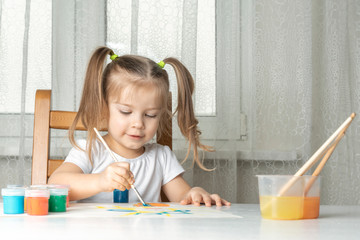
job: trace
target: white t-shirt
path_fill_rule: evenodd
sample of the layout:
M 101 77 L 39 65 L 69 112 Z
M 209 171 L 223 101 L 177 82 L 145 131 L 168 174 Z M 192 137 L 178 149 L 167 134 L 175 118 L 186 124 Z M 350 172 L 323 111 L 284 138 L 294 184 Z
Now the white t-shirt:
M 143 198 L 145 202 L 157 202 L 161 201 L 160 196 L 161 187 L 185 171 L 178 161 L 174 153 L 170 149 L 169 147 L 160 145 L 155 143 L 145 144 L 145 152 L 139 157 L 132 159 L 126 159 L 113 152 L 116 158 L 120 161 L 125 161 L 130 163 L 130 169 L 134 175 L 135 182 L 134 185 Z M 93 164 L 92 166 L 86 152 L 73 148 L 71 150 L 65 160 L 65 162 L 70 162 L 80 167 L 85 174 L 99 173 L 105 170 L 107 166 L 114 162 L 109 153 L 103 145 L 99 141 L 95 141 L 92 151 L 92 156 Z M 80 202 L 113 202 L 113 192 L 101 192 L 101 193 L 79 201 Z M 139 201 L 134 191 L 130 188 L 129 193 L 129 202 L 139 202 Z M 82 139 L 77 142 L 82 149 L 86 149 L 86 140 Z

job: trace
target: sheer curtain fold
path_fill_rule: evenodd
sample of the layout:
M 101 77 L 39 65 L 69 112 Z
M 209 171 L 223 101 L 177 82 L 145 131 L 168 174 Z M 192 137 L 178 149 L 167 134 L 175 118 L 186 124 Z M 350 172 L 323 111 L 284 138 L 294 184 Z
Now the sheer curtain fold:
M 27 157 L 25 154 L 25 147 L 26 143 L 25 138 L 26 126 L 25 116 L 26 92 L 27 85 L 28 65 L 28 46 L 29 34 L 30 12 L 30 5 L 31 1 L 27 0 L 25 8 L 25 26 L 23 38 L 23 55 L 22 70 L 21 93 L 21 101 L 20 124 L 20 130 L 19 137 L 20 135 L 19 148 L 19 159 L 24 161 L 19 161 L 18 169 L 16 169 L 20 172 L 25 172 L 25 160 Z M 20 182 L 24 182 L 26 180 L 22 178 Z
M 52 107 L 60 109 L 66 109 L 70 111 L 77 110 L 79 104 L 82 91 L 82 87 L 89 58 L 96 47 L 105 45 L 106 37 L 106 1 L 100 0 L 92 1 L 92 5 L 83 0 L 71 1 L 53 0 L 53 40 L 53 44 L 52 59 L 53 63 L 52 80 L 53 92 Z

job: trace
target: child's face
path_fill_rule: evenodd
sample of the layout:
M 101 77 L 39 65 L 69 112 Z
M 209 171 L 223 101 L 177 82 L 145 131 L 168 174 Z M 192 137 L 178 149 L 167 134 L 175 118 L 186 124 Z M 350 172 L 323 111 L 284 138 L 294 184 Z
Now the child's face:
M 133 158 L 138 156 L 143 153 L 143 145 L 151 140 L 156 133 L 159 124 L 161 112 L 161 103 L 153 86 L 145 86 L 133 90 L 128 95 L 125 87 L 120 96 L 109 97 L 109 114 L 108 133 L 109 135 L 108 142 L 112 149 L 125 158 Z

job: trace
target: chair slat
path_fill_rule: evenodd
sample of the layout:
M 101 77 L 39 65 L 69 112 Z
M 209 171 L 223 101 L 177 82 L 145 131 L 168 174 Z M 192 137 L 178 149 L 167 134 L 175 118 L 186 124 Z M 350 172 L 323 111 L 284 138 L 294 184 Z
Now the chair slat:
M 47 178 L 48 177 L 50 177 L 53 172 L 65 161 L 62 159 L 49 159 L 48 162 Z
M 50 128 L 59 129 L 63 129 L 67 130 L 72 124 L 76 116 L 77 112 L 65 111 L 50 111 Z M 107 129 L 107 124 L 104 122 L 99 126 L 96 128 L 100 131 L 106 131 Z M 76 130 L 86 130 L 86 129 L 81 122 L 77 122 Z

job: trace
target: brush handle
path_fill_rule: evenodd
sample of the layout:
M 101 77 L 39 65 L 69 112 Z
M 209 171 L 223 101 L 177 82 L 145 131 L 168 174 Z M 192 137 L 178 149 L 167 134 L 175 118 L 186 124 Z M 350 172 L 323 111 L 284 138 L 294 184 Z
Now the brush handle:
M 313 155 L 298 171 L 295 175 L 296 176 L 301 176 L 307 172 L 318 159 L 319 161 L 318 157 L 331 143 L 339 134 L 340 133 L 345 131 L 350 124 L 354 117 L 355 117 L 355 113 L 352 113 L 350 117 L 346 119 L 342 125 L 332 134 L 329 138 Z
M 108 151 L 115 162 L 118 162 L 117 158 L 115 156 L 105 141 L 101 135 L 95 127 L 94 130 L 97 135 L 99 139 Z
M 324 153 L 324 152 L 336 137 L 347 129 L 352 121 L 356 115 L 355 113 L 352 113 L 350 117 L 347 118 L 344 122 L 328 139 L 313 155 L 295 174 L 294 177 L 289 180 L 278 193 L 278 196 L 283 196 L 288 189 L 296 182 L 298 178 L 297 177 L 305 174 L 321 157 Z
M 323 158 L 315 170 L 312 175 L 313 177 L 310 179 L 305 188 L 304 195 L 305 196 L 307 196 L 307 194 L 309 191 L 311 187 L 317 178 L 318 174 L 319 175 L 325 164 L 332 154 L 335 149 L 335 148 L 339 142 L 345 134 L 345 132 L 342 132 L 335 140 L 333 144 L 331 145 Z
M 131 185 L 132 188 L 141 202 L 143 205 L 144 206 L 148 206 L 142 198 L 138 191 L 137 190 L 134 185 Z

